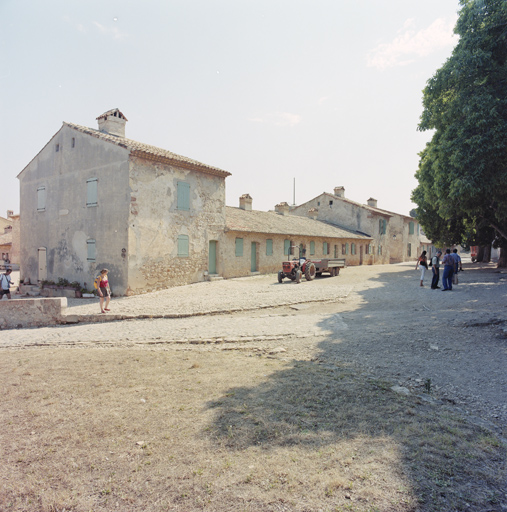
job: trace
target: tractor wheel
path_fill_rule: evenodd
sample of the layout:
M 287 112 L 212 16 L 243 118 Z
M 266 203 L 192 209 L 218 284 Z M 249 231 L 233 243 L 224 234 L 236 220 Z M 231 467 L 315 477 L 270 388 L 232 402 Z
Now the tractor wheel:
M 300 283 L 301 282 L 301 278 L 302 274 L 301 270 L 297 270 L 296 273 L 295 281 L 296 283 Z
M 278 282 L 281 283 L 282 283 L 284 277 L 284 273 L 281 271 L 279 271 L 278 274 Z
M 310 263 L 306 265 L 305 272 L 305 277 L 307 281 L 310 281 L 314 279 L 316 274 L 316 268 L 314 263 L 310 262 Z

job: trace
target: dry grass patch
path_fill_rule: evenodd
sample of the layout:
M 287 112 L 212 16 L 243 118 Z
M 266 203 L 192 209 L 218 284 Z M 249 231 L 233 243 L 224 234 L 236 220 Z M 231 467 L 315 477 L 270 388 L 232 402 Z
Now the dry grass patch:
M 362 381 L 345 368 L 326 368 L 312 361 L 286 362 L 229 351 L 178 351 L 110 348 L 2 351 L 0 362 L 3 403 L 0 413 L 1 425 L 0 509 L 7 511 L 149 511 L 375 511 L 500 510 L 505 496 L 505 450 L 498 438 L 441 406 L 433 406 L 412 397 L 399 397 L 381 383 Z

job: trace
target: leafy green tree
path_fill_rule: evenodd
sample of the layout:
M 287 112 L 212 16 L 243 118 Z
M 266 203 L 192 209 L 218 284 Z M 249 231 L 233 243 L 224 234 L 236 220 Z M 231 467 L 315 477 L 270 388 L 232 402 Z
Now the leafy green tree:
M 416 174 L 419 183 L 411 197 L 417 205 L 417 215 L 427 235 L 435 241 L 448 244 L 475 244 L 487 237 L 503 249 L 503 257 L 507 246 L 507 0 L 460 0 L 461 6 L 455 32 L 460 38 L 451 56 L 429 81 L 423 92 L 423 111 L 418 130 L 435 130 L 432 139 L 421 153 L 419 168 Z

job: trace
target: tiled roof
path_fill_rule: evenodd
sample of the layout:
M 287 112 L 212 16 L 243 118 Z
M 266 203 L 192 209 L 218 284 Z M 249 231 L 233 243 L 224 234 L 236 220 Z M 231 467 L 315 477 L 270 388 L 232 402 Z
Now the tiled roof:
M 335 226 L 326 222 L 316 220 L 294 215 L 281 215 L 274 212 L 268 212 L 253 210 L 244 210 L 240 208 L 226 206 L 226 231 L 234 231 L 273 234 L 293 235 L 335 238 L 340 238 L 370 240 L 368 236 L 359 234 L 356 232 Z
M 196 170 L 224 178 L 232 174 L 223 170 L 171 152 L 167 150 L 139 142 L 123 137 L 101 132 L 91 128 L 85 127 L 71 123 L 63 122 L 64 125 L 102 140 L 130 150 L 132 155 L 154 161 L 158 161 L 194 170 Z

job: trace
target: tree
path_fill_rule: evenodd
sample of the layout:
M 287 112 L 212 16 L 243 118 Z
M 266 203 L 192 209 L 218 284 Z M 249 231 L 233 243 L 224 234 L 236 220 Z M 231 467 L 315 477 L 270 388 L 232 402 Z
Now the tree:
M 507 2 L 503 0 L 460 0 L 461 6 L 455 32 L 461 37 L 451 56 L 427 83 L 423 93 L 423 111 L 418 130 L 435 130 L 432 139 L 421 153 L 419 167 L 416 176 L 419 183 L 412 195 L 412 199 L 417 205 L 417 216 L 429 238 L 445 244 L 478 244 L 480 240 L 486 244 L 494 243 L 501 247 L 504 260 L 507 247 Z

